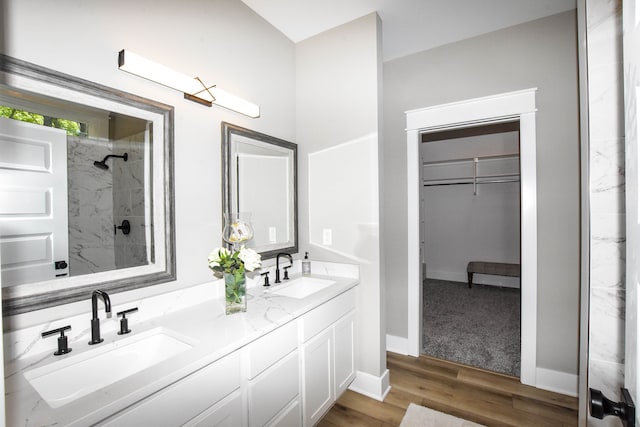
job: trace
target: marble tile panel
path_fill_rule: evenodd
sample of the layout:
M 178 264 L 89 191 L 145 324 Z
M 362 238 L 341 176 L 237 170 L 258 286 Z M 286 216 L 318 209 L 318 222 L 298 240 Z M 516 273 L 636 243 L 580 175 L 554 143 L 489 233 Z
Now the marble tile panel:
M 114 246 L 103 245 L 96 247 L 84 247 L 80 249 L 78 256 L 83 260 L 86 265 L 90 265 L 93 273 L 98 272 L 107 271 L 115 269 Z
M 131 208 L 130 214 L 136 216 L 145 216 L 145 192 L 143 188 L 136 188 L 130 190 Z
M 626 211 L 625 195 L 621 191 L 625 188 L 625 184 L 623 183 L 619 192 L 618 189 L 613 189 L 601 192 L 593 192 L 589 194 L 590 210 L 591 214 L 605 213 L 606 214 L 624 214 Z
M 612 289 L 592 288 L 590 294 L 590 311 L 589 315 L 590 347 L 589 353 L 591 358 L 618 363 L 624 363 L 625 306 L 625 291 L 621 289 Z
M 140 161 L 144 159 L 145 147 L 144 139 L 144 135 L 141 134 L 142 140 L 137 140 L 134 136 L 129 142 L 129 154 L 132 160 L 136 161 Z M 136 138 L 139 139 L 141 138 Z
M 591 251 L 590 286 L 593 288 L 609 288 L 624 289 L 625 283 L 625 243 L 624 239 L 591 239 Z
M 133 267 L 140 266 L 148 264 L 147 255 L 147 250 L 146 245 L 140 245 L 132 244 L 124 247 L 126 255 L 126 261 L 125 263 L 126 267 Z
M 84 217 L 98 216 L 101 217 L 107 216 L 112 217 L 113 207 L 113 195 L 112 188 L 94 188 L 92 189 L 82 189 L 79 191 L 80 197 L 80 215 Z
M 92 266 L 80 257 L 80 248 L 76 248 L 69 253 L 69 271 L 71 276 L 76 276 L 85 274 L 89 274 L 93 273 Z
M 620 61 L 622 57 L 622 51 L 620 47 L 612 44 L 612 40 L 620 40 L 622 33 L 622 0 L 604 0 L 600 1 L 589 1 L 587 4 L 587 22 L 589 57 L 589 66 L 593 66 Z
M 623 88 L 622 63 L 613 63 L 609 64 L 605 64 L 595 67 L 590 67 L 589 72 L 590 87 L 589 88 L 589 133 L 591 141 L 608 140 L 624 137 L 624 120 L 620 112 L 623 100 Z
M 134 161 L 129 163 L 128 168 L 124 170 L 121 178 L 121 182 L 122 188 L 132 189 L 143 188 L 145 178 L 144 165 L 142 161 Z
M 131 209 L 131 191 L 127 189 L 120 189 L 115 185 L 113 193 L 113 208 L 114 216 L 128 216 L 132 214 Z
M 99 245 L 103 240 L 103 233 L 99 218 L 91 218 L 81 217 L 69 222 L 70 234 L 71 239 L 70 242 L 70 247 L 76 248 Z
M 592 211 L 590 221 L 592 238 L 596 240 L 619 241 L 624 241 L 626 234 L 626 213 L 604 212 L 597 212 Z
M 126 245 L 116 242 L 114 246 L 114 260 L 116 269 L 126 268 L 127 263 L 126 250 Z
M 624 201 L 625 179 L 625 150 L 623 137 L 615 139 L 601 140 L 592 142 L 590 146 L 590 190 L 592 194 L 609 193 L 613 193 L 619 196 L 622 201 Z M 594 205 L 592 209 L 600 210 L 611 209 L 609 206 L 602 206 Z M 624 210 L 613 209 L 608 212 L 624 212 Z

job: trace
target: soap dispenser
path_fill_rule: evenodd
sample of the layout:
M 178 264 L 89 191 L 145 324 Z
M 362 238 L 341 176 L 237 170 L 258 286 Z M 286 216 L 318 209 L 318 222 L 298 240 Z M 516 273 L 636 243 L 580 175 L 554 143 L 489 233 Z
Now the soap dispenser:
M 305 256 L 302 262 L 302 274 L 305 275 L 310 275 L 311 273 L 311 263 L 308 257 L 308 252 L 305 252 Z

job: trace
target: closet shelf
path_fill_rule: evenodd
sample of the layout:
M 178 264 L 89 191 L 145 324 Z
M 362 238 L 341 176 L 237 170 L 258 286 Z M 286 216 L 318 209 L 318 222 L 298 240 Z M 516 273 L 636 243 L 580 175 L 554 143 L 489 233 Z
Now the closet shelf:
M 474 188 L 474 195 L 477 195 L 477 184 L 487 184 L 516 182 L 520 182 L 519 159 L 519 155 L 509 155 L 489 156 L 441 161 L 423 162 L 423 186 L 473 184 Z

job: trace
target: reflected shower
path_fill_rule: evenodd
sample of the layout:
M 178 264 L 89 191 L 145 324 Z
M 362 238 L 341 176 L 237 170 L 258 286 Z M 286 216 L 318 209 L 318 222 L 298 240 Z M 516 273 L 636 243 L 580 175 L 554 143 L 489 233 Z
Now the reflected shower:
M 128 159 L 128 153 L 124 153 L 123 155 L 108 155 L 101 161 L 94 161 L 94 166 L 104 170 L 108 170 L 110 168 L 109 167 L 106 163 L 107 159 L 111 157 L 120 158 L 121 158 L 126 162 Z

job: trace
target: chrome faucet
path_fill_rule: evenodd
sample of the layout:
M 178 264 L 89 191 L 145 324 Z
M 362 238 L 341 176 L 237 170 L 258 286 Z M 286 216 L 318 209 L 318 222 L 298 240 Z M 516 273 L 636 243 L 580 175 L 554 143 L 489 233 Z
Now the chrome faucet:
M 292 257 L 290 254 L 286 253 L 278 253 L 276 257 L 276 262 L 275 279 L 274 283 L 281 283 L 280 277 L 279 260 L 281 256 L 284 256 L 288 258 L 290 263 L 289 268 L 293 263 Z M 288 279 L 287 275 L 286 277 L 285 275 L 285 279 Z
M 88 343 L 91 345 L 97 344 L 103 342 L 104 340 L 100 335 L 100 321 L 98 317 L 98 296 L 102 297 L 105 305 L 105 310 L 107 317 L 111 317 L 111 304 L 110 299 L 107 293 L 103 291 L 99 290 L 95 290 L 92 295 L 92 308 L 91 331 L 91 341 Z

